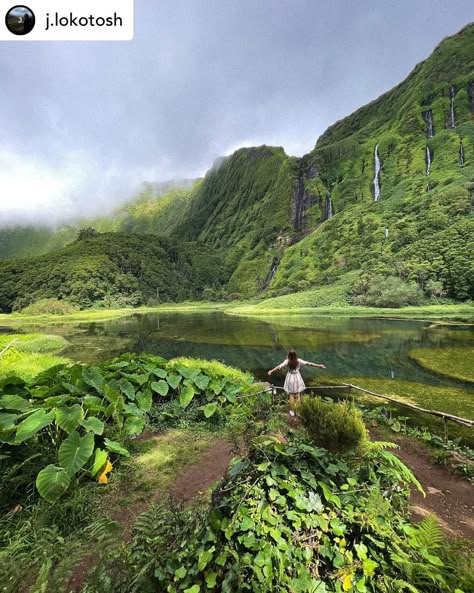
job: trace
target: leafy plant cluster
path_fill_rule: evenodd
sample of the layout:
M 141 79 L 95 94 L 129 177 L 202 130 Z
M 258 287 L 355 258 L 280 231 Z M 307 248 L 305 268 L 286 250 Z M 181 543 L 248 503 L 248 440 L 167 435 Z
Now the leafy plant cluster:
M 312 441 L 319 446 L 334 452 L 344 453 L 350 450 L 360 448 L 366 440 L 366 429 L 362 419 L 362 414 L 351 402 L 331 403 L 323 401 L 321 397 L 314 397 L 305 397 L 297 407 L 297 412 Z
M 55 367 L 41 374 L 30 384 L 14 376 L 0 380 L 0 441 L 4 469 L 2 482 L 8 490 L 5 494 L 5 505 L 21 492 L 28 492 L 34 479 L 40 495 L 53 504 L 85 475 L 106 482 L 115 456 L 129 456 L 123 442 L 142 433 L 152 408 L 176 399 L 178 409 L 185 409 L 193 402 L 199 402 L 197 412 L 202 419 L 211 418 L 219 408 L 235 403 L 237 394 L 246 388 L 250 390 L 251 378 L 240 371 L 233 371 L 218 363 L 191 364 L 185 359 L 170 361 L 155 356 L 126 354 L 109 362 L 95 366 L 72 365 Z M 169 417 L 171 408 L 167 407 L 165 412 Z
M 407 424 L 408 417 L 404 416 L 393 416 L 389 410 L 383 406 L 379 406 L 369 410 L 364 408 L 363 415 L 368 420 L 376 420 L 382 423 L 395 432 L 404 434 L 417 439 L 434 449 L 434 458 L 436 462 L 445 465 L 450 464 L 454 471 L 474 484 L 474 450 L 468 446 L 461 444 L 462 437 L 445 440 L 440 436 L 431 432 L 428 428 L 421 426 L 411 426 Z M 459 459 L 452 459 L 451 453 L 455 453 L 462 458 L 466 458 L 464 462 Z
M 250 591 L 257 593 L 284 591 L 320 593 L 366 592 L 457 593 L 470 591 L 473 584 L 468 554 L 448 544 L 435 520 L 429 519 L 417 526 L 411 526 L 405 518 L 409 484 L 417 482 L 407 468 L 385 449 L 390 443 L 377 443 L 367 447 L 361 456 L 335 456 L 325 449 L 316 447 L 296 434 L 288 434 L 288 441 L 267 435 L 260 436 L 246 457 L 235 460 L 226 477 L 213 493 L 211 506 L 206 513 L 181 513 L 162 507 L 152 507 L 138 519 L 132 541 L 108 551 L 107 558 L 85 589 L 86 593 L 112 593 L 161 591 L 192 593 Z

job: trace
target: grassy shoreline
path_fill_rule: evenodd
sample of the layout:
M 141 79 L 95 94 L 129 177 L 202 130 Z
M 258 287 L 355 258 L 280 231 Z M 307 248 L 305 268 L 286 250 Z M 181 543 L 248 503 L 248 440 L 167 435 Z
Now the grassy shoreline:
M 262 301 L 234 302 L 194 302 L 172 303 L 151 307 L 91 310 L 85 310 L 63 315 L 24 315 L 20 313 L 0 314 L 0 327 L 16 327 L 32 325 L 47 325 L 69 323 L 103 322 L 137 314 L 156 313 L 201 313 L 219 311 L 231 315 L 259 317 L 278 316 L 302 316 L 351 317 L 417 320 L 422 321 L 433 321 L 439 323 L 461 323 L 474 324 L 474 306 L 470 304 L 413 306 L 396 309 L 355 306 L 329 306 L 313 308 L 276 309 L 262 307 Z

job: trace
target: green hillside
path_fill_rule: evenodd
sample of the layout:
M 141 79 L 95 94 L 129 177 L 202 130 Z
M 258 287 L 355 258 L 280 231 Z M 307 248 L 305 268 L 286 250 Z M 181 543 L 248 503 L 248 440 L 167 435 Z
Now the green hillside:
M 51 298 L 63 299 L 84 308 L 95 306 L 114 307 L 128 305 L 154 304 L 191 298 L 200 298 L 205 287 L 219 287 L 226 279 L 226 270 L 220 258 L 212 253 L 207 247 L 188 243 L 180 243 L 150 235 L 115 233 L 96 234 L 85 232 L 80 238 L 62 249 L 34 258 L 0 261 L 0 311 L 5 312 L 19 309 L 35 301 Z
M 407 79 L 381 97 L 330 127 L 319 139 L 314 149 L 301 159 L 287 156 L 282 148 L 264 146 L 240 149 L 230 156 L 219 160 L 203 179 L 184 189 L 169 188 L 163 195 L 149 186 L 131 203 L 116 210 L 111 216 L 89 223 L 97 230 L 160 235 L 177 242 L 196 242 L 220 259 L 222 270 L 217 285 L 225 279 L 224 290 L 235 297 L 270 297 L 327 286 L 340 280 L 339 285 L 349 287 L 342 297 L 358 304 L 374 304 L 398 300 L 377 297 L 383 286 L 403 295 L 402 304 L 416 304 L 430 295 L 464 301 L 474 298 L 474 24 L 443 41 L 425 61 L 417 65 Z M 0 232 L 0 255 L 18 256 L 33 252 L 42 238 L 18 229 L 18 253 Z M 46 238 L 46 249 L 71 239 L 71 229 Z M 212 295 L 215 286 L 209 285 L 206 295 Z

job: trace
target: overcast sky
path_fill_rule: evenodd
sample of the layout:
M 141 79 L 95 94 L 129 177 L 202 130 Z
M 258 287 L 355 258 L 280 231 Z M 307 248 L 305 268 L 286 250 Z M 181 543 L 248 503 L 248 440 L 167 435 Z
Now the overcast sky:
M 133 42 L 84 43 L 80 42 L 0 42 L 0 226 L 15 223 L 57 223 L 75 216 L 97 215 L 128 198 L 141 182 L 201 176 L 216 158 L 242 146 L 267 144 L 283 146 L 290 155 L 301 155 L 310 150 L 326 127 L 397 84 L 446 36 L 455 33 L 472 19 L 472 0 L 135 0 L 135 37 Z

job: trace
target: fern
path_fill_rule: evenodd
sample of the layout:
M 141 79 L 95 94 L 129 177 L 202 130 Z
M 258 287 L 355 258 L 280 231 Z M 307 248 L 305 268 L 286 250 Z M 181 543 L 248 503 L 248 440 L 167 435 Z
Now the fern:
M 414 535 L 414 539 L 418 547 L 433 551 L 438 550 L 443 545 L 445 538 L 444 534 L 439 524 L 434 516 L 429 516 L 419 523 L 416 528 L 416 532 Z
M 425 493 L 421 484 L 417 479 L 413 473 L 398 457 L 387 451 L 383 450 L 380 451 L 380 455 L 390 466 L 396 470 L 399 477 L 404 483 L 409 484 L 413 484 L 425 497 Z

